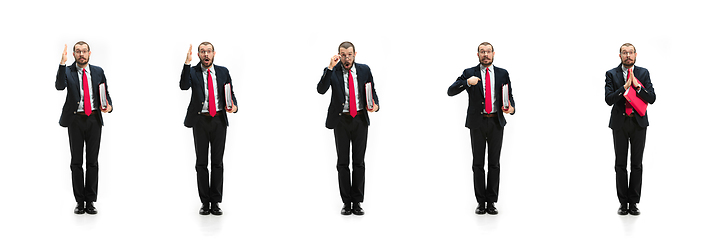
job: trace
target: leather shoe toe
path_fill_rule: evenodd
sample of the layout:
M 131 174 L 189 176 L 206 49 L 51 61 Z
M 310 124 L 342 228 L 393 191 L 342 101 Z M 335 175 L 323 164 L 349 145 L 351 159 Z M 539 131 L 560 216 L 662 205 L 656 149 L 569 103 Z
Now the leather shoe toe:
M 97 210 L 94 206 L 92 202 L 88 202 L 85 207 L 85 212 L 88 214 L 97 214 Z
M 491 215 L 495 215 L 498 214 L 498 210 L 496 208 L 493 203 L 488 203 L 487 206 L 486 212 Z
M 345 204 L 341 210 L 341 215 L 350 215 L 352 214 L 352 210 L 350 204 Z
M 210 213 L 210 209 L 209 204 L 203 204 L 203 205 L 199 211 L 199 214 L 202 215 L 209 215 Z
M 360 203 L 354 203 L 352 209 L 352 213 L 356 215 L 364 215 L 365 213 L 361 206 L 360 207 Z
M 76 208 L 75 206 L 74 213 L 77 214 L 84 214 L 85 212 L 84 204 L 82 203 L 77 203 Z

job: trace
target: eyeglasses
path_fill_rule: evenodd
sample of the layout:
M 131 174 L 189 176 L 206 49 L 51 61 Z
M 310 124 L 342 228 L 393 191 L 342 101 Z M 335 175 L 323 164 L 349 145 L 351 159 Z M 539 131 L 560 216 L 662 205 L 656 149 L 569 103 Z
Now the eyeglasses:
M 482 55 L 489 55 L 493 52 L 489 51 L 479 51 L 479 54 Z
M 341 55 L 341 58 L 352 58 L 355 56 L 353 54 L 350 54 L 346 55 Z
M 204 55 L 212 53 L 214 51 L 200 51 L 199 53 L 202 55 Z
M 86 54 L 90 52 L 86 50 L 85 50 L 77 50 L 73 52 L 76 54 Z
M 636 53 L 634 52 L 621 52 L 621 55 L 627 56 L 628 55 L 632 55 Z

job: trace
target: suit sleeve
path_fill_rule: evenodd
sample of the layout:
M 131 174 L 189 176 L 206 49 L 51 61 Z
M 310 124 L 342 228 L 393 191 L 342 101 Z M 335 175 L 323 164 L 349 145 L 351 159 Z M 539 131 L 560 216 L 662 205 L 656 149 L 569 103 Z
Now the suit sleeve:
M 466 80 L 472 76 L 465 76 L 468 75 L 466 69 L 461 76 L 457 78 L 457 79 L 448 89 L 447 93 L 449 96 L 453 96 L 459 94 L 470 86 L 468 84 Z
M 65 65 L 59 65 L 59 68 L 56 77 L 56 82 L 55 82 L 57 91 L 58 90 L 64 90 L 66 87 L 67 86 L 66 67 Z
M 330 70 L 327 68 L 325 68 L 322 76 L 321 79 L 317 85 L 317 90 L 319 94 L 325 94 L 331 85 L 331 78 L 332 70 Z
M 103 70 L 101 73 L 102 79 L 100 83 L 105 83 L 105 87 L 107 99 L 108 105 L 112 106 L 113 108 L 107 113 L 112 113 L 113 110 L 114 112 L 115 107 L 112 103 L 112 100 L 109 91 L 109 86 L 108 86 L 106 77 Z
M 642 84 L 643 86 L 637 93 L 638 96 L 649 103 L 652 104 L 656 101 L 656 96 L 650 79 L 650 75 L 648 71 L 645 71 L 645 74 L 644 74 L 638 78 Z
M 610 71 L 607 71 L 605 75 L 605 102 L 610 106 L 614 105 L 616 103 L 622 99 L 624 99 L 623 95 L 625 91 L 624 86 L 620 86 L 617 90 L 614 85 L 614 80 L 613 76 Z
M 372 84 L 372 94 L 374 103 L 379 107 L 374 111 L 377 112 L 380 110 L 380 106 L 379 102 L 378 97 L 375 90 L 375 85 L 376 85 L 373 79 L 373 77 L 371 71 L 372 70 L 368 70 L 369 74 L 369 77 L 368 82 L 371 82 Z
M 182 73 L 181 74 L 181 78 L 179 84 L 181 89 L 184 90 L 188 90 L 191 86 L 191 68 L 189 64 L 185 64 L 183 67 Z
M 231 95 L 232 101 L 237 107 L 237 100 L 234 93 L 234 88 L 235 84 L 231 82 L 233 81 L 232 80 L 228 69 L 227 77 L 228 75 L 228 83 L 232 83 L 230 84 L 231 90 Z M 234 112 L 232 113 L 236 113 L 240 110 L 239 109 Z M 223 93 L 224 95 L 224 90 Z
M 507 77 L 508 93 L 511 105 L 514 109 L 514 113 L 513 111 L 510 115 L 514 115 L 516 112 L 517 108 L 515 104 L 515 102 L 513 98 L 513 90 L 510 78 L 509 77 L 508 73 L 507 72 Z

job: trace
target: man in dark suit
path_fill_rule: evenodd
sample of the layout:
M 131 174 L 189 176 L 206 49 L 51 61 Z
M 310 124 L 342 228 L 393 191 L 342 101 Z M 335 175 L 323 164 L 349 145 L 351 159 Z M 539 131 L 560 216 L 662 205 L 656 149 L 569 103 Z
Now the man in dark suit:
M 93 204 L 97 200 L 98 178 L 98 159 L 103 121 L 101 112 L 108 113 L 112 111 L 112 101 L 108 91 L 102 96 L 99 90 L 99 85 L 104 85 L 107 91 L 107 84 L 103 69 L 97 66 L 89 65 L 89 59 L 91 54 L 89 45 L 81 40 L 73 46 L 73 56 L 76 62 L 69 66 L 65 66 L 67 59 L 67 45 L 65 45 L 55 82 L 57 91 L 67 88 L 67 94 L 59 122 L 62 127 L 67 127 L 71 153 L 71 165 L 73 192 L 77 204 L 74 210 L 74 214 L 96 214 L 97 210 Z M 83 149 L 86 145 L 86 178 L 83 169 Z M 100 102 L 103 97 L 106 97 L 107 105 L 104 109 Z
M 199 212 L 202 215 L 223 215 L 218 203 L 222 202 L 223 178 L 223 159 L 226 137 L 226 130 L 229 125 L 226 113 L 237 113 L 236 99 L 233 90 L 234 86 L 227 68 L 213 64 L 215 52 L 212 43 L 204 42 L 198 46 L 198 55 L 200 62 L 195 67 L 190 66 L 192 58 L 192 45 L 188 51 L 181 75 L 180 87 L 183 91 L 192 88 L 192 96 L 187 111 L 184 123 L 186 127 L 193 129 L 193 133 L 196 156 L 196 166 L 198 190 L 202 206 Z M 226 106 L 225 84 L 230 84 L 232 104 L 229 110 Z M 211 145 L 211 175 L 207 168 L 208 162 L 208 149 Z
M 506 121 L 503 114 L 499 114 L 500 110 L 505 114 L 515 114 L 511 83 L 508 72 L 504 69 L 493 66 L 493 58 L 495 53 L 492 45 L 486 41 L 478 46 L 478 56 L 480 64 L 474 67 L 466 69 L 448 89 L 448 96 L 454 96 L 466 90 L 469 95 L 469 101 L 465 126 L 470 129 L 473 158 L 474 189 L 478 206 L 475 211 L 476 214 L 499 214 L 494 204 L 498 198 L 500 166 L 499 162 L 503 136 L 503 132 Z M 504 109 L 502 89 L 505 84 L 508 90 L 508 106 Z M 488 168 L 485 186 L 485 173 L 484 169 L 485 159 L 485 143 L 487 147 Z
M 623 95 L 627 91 L 636 91 L 638 97 L 651 104 L 655 102 L 656 97 L 648 70 L 634 65 L 636 60 L 636 49 L 631 43 L 625 43 L 620 48 L 620 54 L 621 64 L 605 73 L 605 102 L 612 107 L 609 127 L 612 129 L 615 153 L 616 188 L 620 206 L 618 210 L 619 216 L 628 214 L 639 215 L 640 212 L 636 204 L 640 201 L 643 169 L 642 163 L 648 120 L 648 115 L 642 116 L 628 104 Z M 628 181 L 627 162 L 627 153 L 629 148 L 631 144 L 631 174 Z
M 354 46 L 351 42 L 342 42 L 338 48 L 338 55 L 333 56 L 328 67 L 324 69 L 322 77 L 317 86 L 318 93 L 323 94 L 332 86 L 332 94 L 326 121 L 326 127 L 334 130 L 335 142 L 338 159 L 336 168 L 338 172 L 340 194 L 344 205 L 341 211 L 341 215 L 364 215 L 364 211 L 360 204 L 364 199 L 365 168 L 364 159 L 367 142 L 368 127 L 370 122 L 367 112 L 374 112 L 379 110 L 379 104 L 371 71 L 367 65 L 354 62 L 356 54 Z M 370 82 L 373 102 L 372 106 L 367 106 L 366 85 Z M 350 157 L 350 142 L 352 146 L 352 173 L 349 167 Z M 341 61 L 341 67 L 334 67 Z

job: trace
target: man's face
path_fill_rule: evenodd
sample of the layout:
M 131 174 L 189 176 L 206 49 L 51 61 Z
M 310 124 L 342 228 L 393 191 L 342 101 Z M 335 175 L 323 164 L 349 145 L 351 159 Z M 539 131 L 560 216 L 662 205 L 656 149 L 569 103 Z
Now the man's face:
M 355 53 L 353 47 L 350 47 L 346 49 L 344 48 L 340 48 L 340 52 L 339 53 L 340 59 L 344 68 L 350 70 L 354 62 L 355 57 Z
M 88 45 L 84 44 L 79 44 L 74 46 L 74 49 L 73 56 L 78 64 L 80 65 L 84 65 L 88 64 L 91 53 L 88 48 Z
M 619 55 L 623 65 L 628 68 L 632 67 L 635 63 L 636 59 L 636 53 L 634 48 L 630 46 L 625 46 L 621 47 L 620 55 Z
M 198 56 L 203 67 L 205 68 L 209 68 L 213 64 L 214 60 L 214 55 L 215 53 L 213 47 L 210 45 L 200 45 L 198 53 Z
M 489 45 L 481 45 L 478 50 L 479 50 L 477 55 L 478 55 L 479 60 L 482 65 L 487 66 L 491 65 L 493 63 L 493 59 L 494 55 L 493 48 Z

